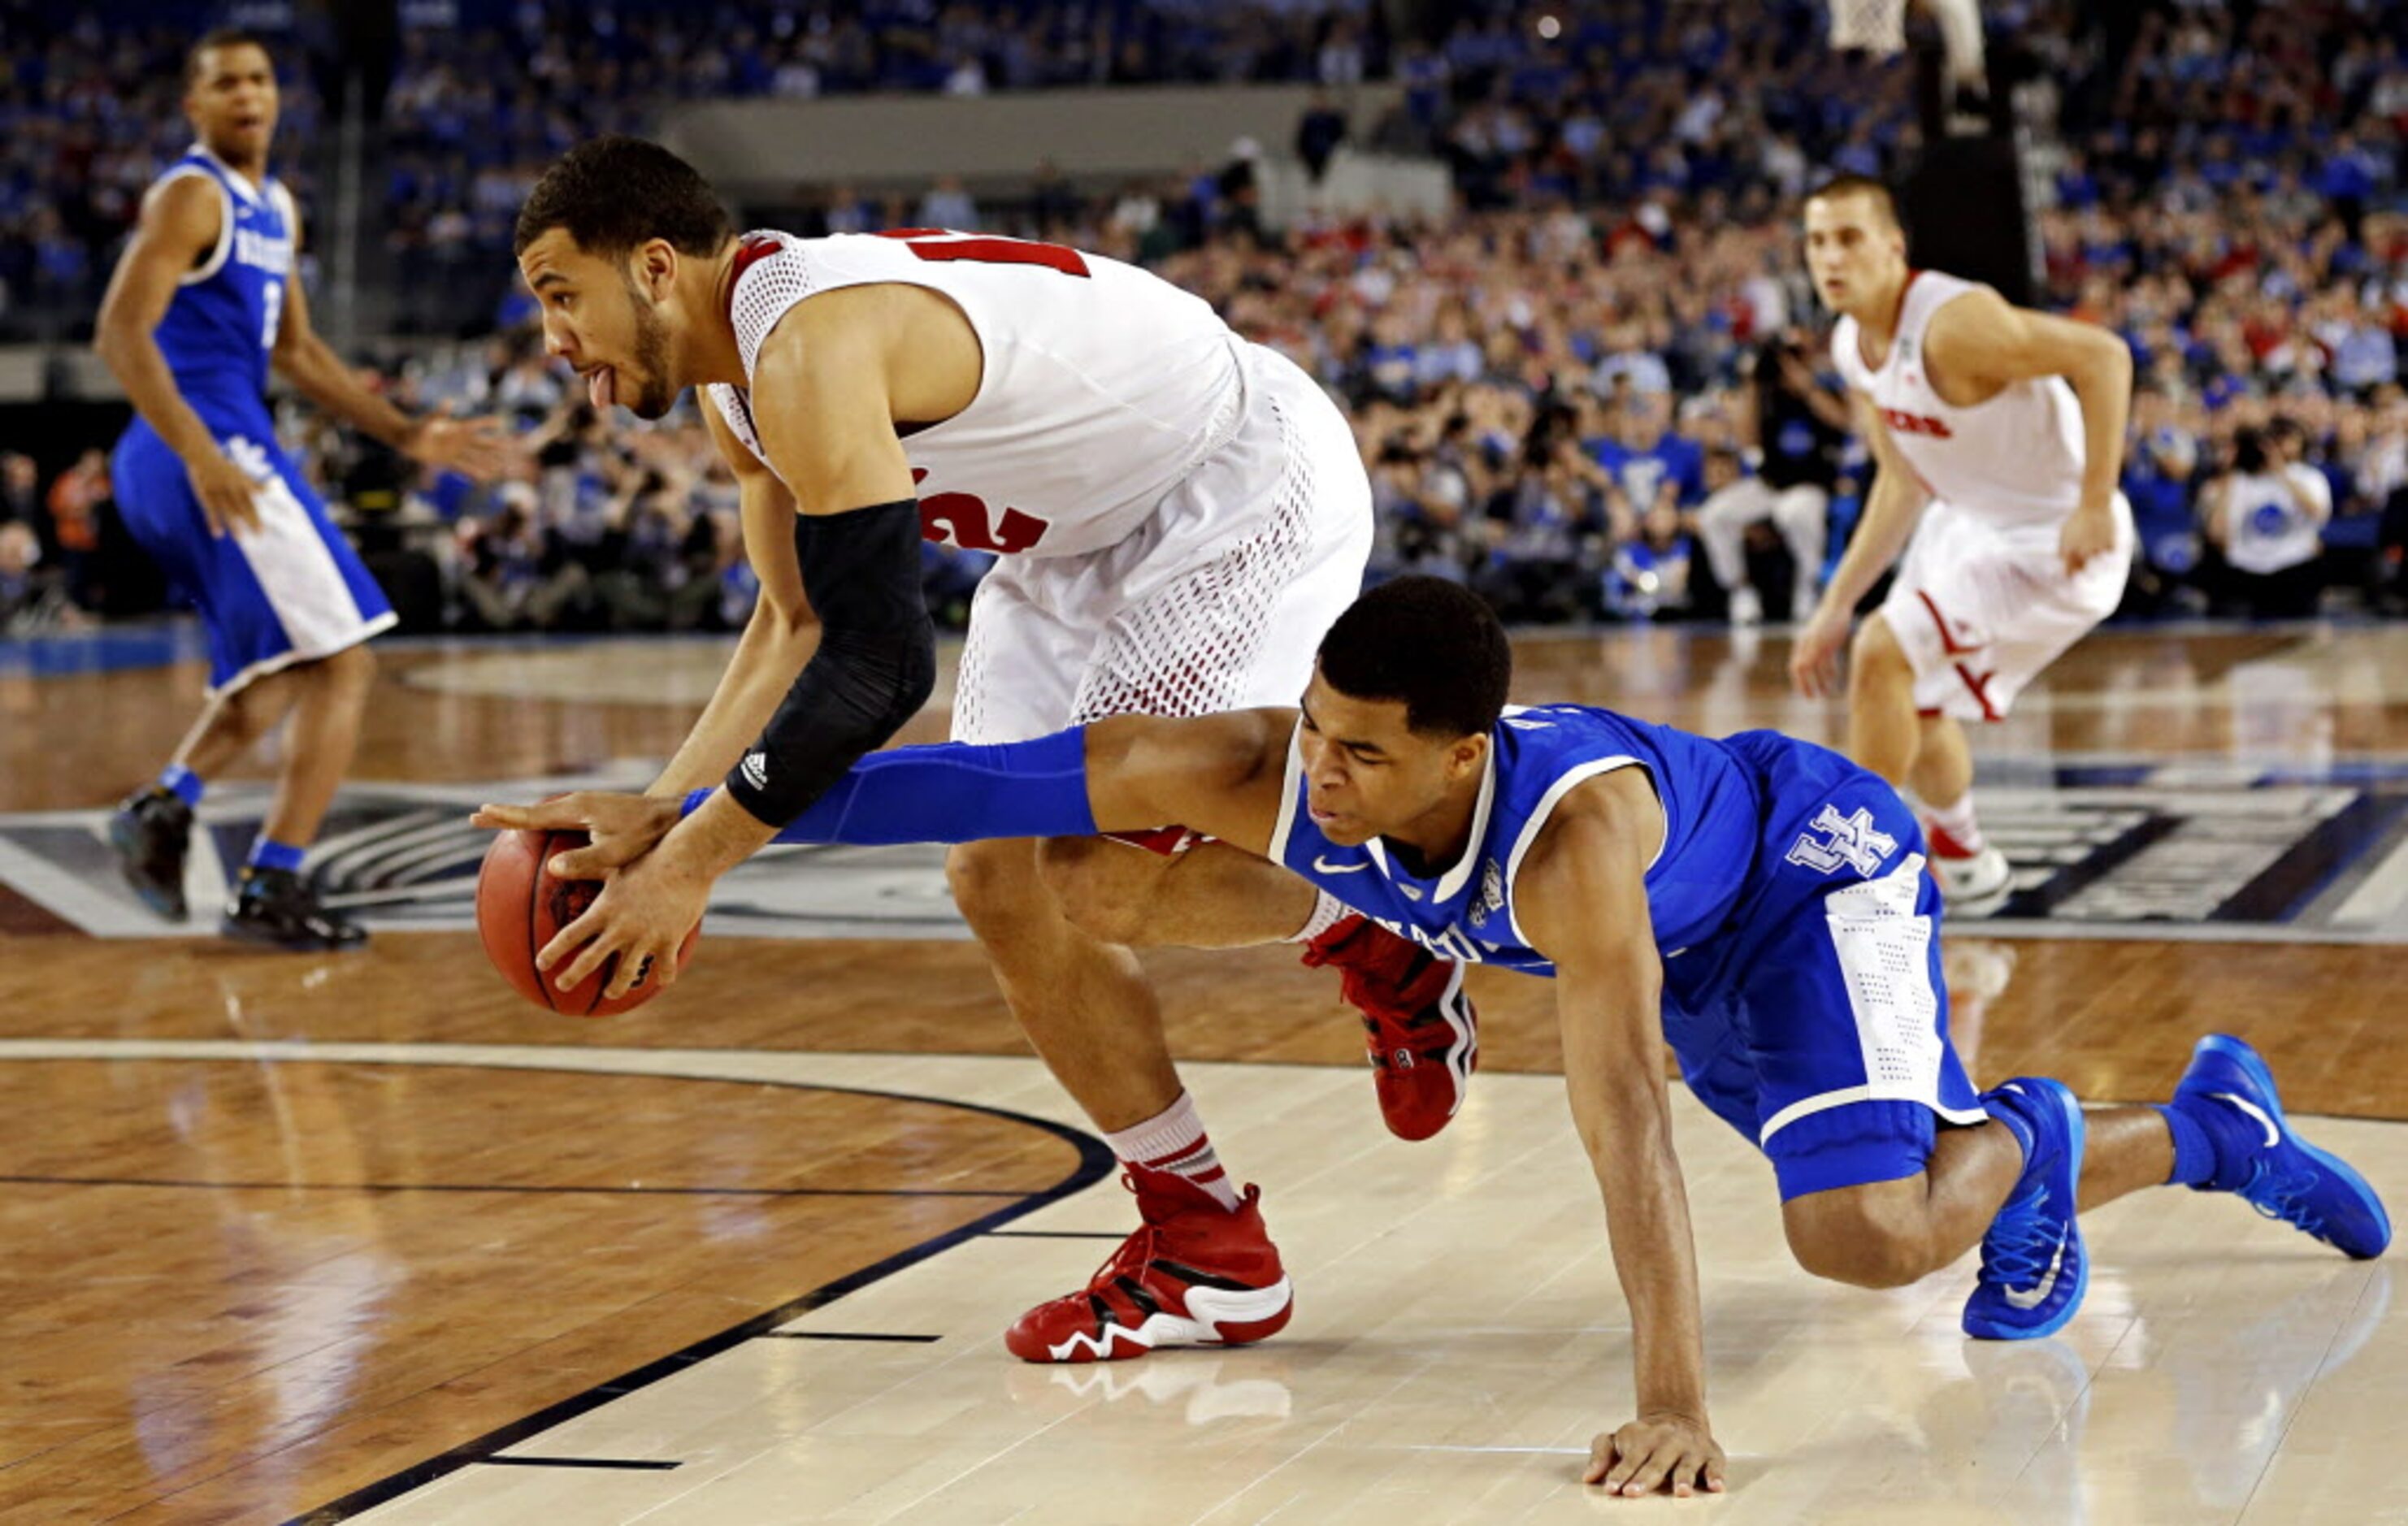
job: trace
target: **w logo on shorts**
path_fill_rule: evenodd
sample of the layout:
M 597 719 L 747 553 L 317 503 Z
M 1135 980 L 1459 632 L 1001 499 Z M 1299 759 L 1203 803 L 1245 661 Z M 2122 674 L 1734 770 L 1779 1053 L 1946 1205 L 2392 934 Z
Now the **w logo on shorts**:
M 1861 807 L 1843 819 L 1833 805 L 1827 804 L 1785 856 L 1787 861 L 1828 875 L 1844 863 L 1860 876 L 1870 877 L 1897 847 L 1896 839 L 1875 828 L 1870 811 Z

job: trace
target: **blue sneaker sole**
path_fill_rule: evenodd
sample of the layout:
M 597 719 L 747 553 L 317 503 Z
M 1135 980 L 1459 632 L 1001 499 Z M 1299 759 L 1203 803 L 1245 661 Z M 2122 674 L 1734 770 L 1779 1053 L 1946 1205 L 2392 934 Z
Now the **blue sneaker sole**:
M 2086 1248 L 2083 1243 L 2077 1218 L 2069 1219 L 2069 1248 L 2079 1250 L 2072 1292 L 2048 1319 L 2037 1324 L 2000 1325 L 1971 1319 L 1959 1321 L 1966 1334 L 1977 1339 L 2025 1340 L 2042 1338 L 2057 1333 L 2074 1317 L 2085 1302 L 2090 1267 Z M 2069 1151 L 2075 1163 L 2073 1176 L 2077 1202 L 2081 1166 L 2086 1146 L 2086 1122 L 2080 1105 L 2069 1089 L 2057 1085 L 2048 1090 L 2053 1100 L 2067 1115 Z
M 2291 1144 L 2349 1187 L 2380 1227 L 2382 1244 L 2366 1256 L 2344 1250 L 2354 1259 L 2374 1259 L 2385 1252 L 2392 1235 L 2386 1210 L 2371 1186 L 2350 1164 L 2301 1138 L 2287 1121 L 2271 1071 L 2251 1046 L 2226 1035 L 2212 1034 L 2199 1042 L 2198 1051 L 2216 1054 L 2243 1071 L 2267 1101 L 2279 1127 Z

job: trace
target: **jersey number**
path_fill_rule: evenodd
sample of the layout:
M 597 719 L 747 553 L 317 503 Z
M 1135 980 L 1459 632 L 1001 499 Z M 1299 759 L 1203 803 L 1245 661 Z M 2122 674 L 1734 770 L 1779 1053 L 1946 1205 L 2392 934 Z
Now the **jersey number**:
M 998 521 L 984 500 L 969 493 L 947 492 L 922 497 L 919 509 L 923 539 L 966 549 L 1000 553 L 1018 553 L 1031 549 L 1039 543 L 1050 527 L 1050 522 L 1011 507 L 1006 507 Z M 926 468 L 912 468 L 915 487 L 928 475 Z
M 273 349 L 279 331 L 283 287 L 281 281 L 270 281 L 264 285 L 265 313 L 263 325 L 262 343 L 264 349 Z
M 884 230 L 880 235 L 903 241 L 920 260 L 935 262 L 967 261 L 980 264 L 1040 266 L 1084 279 L 1092 274 L 1080 251 L 1061 245 L 996 236 L 971 235 L 931 227 Z

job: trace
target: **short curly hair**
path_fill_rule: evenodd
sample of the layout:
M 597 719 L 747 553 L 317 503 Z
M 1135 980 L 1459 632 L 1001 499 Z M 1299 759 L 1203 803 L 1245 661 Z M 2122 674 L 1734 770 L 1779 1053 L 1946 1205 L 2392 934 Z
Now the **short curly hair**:
M 1318 655 L 1322 681 L 1352 699 L 1404 702 L 1408 727 L 1418 734 L 1447 739 L 1490 733 L 1498 722 L 1512 681 L 1511 642 L 1493 610 L 1476 594 L 1448 579 L 1411 575 L 1388 581 L 1367 592 L 1340 616 L 1321 643 Z
M 730 219 L 709 182 L 690 164 L 663 146 L 638 138 L 612 134 L 578 146 L 547 167 L 515 221 L 513 253 L 519 255 L 552 228 L 565 229 L 583 252 L 620 256 L 654 237 L 666 239 L 681 253 L 699 256 L 716 253 L 735 234 Z

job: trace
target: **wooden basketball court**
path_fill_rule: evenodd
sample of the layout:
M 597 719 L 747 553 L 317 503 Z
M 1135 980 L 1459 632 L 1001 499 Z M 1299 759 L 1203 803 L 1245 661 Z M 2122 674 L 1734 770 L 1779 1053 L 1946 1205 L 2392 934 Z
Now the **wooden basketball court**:
M 1352 1015 L 1287 949 L 1153 955 L 1175 1046 L 1232 1172 L 1257 1182 L 1299 1294 L 1289 1333 L 1263 1346 L 1069 1370 L 1019 1365 L 997 1337 L 1022 1307 L 1079 1283 L 1132 1221 L 1109 1156 L 1033 1059 L 946 906 L 929 851 L 793 853 L 748 866 L 677 991 L 635 1015 L 593 1023 L 541 1014 L 508 991 L 466 930 L 466 810 L 490 792 L 643 777 L 681 738 L 727 649 L 700 641 L 388 647 L 356 778 L 323 846 L 331 877 L 379 930 L 366 954 L 317 959 L 255 954 L 151 922 L 116 883 L 94 829 L 110 801 L 157 769 L 197 704 L 201 670 L 171 637 L 159 648 L 0 649 L 0 1522 L 1146 1522 L 1563 1520 L 1608 1510 L 1756 1521 L 2408 1521 L 2408 1485 L 2388 1450 L 2408 1390 L 2408 1321 L 2385 1262 L 2353 1263 L 2222 1196 L 2143 1193 L 2088 1220 L 2097 1269 L 2086 1310 L 2057 1340 L 1983 1346 L 1956 1333 L 1971 1263 L 1886 1295 L 1817 1283 L 1788 1262 L 1769 1169 L 1682 1094 L 1679 1129 L 1704 1267 L 1715 1429 L 1732 1455 L 1732 1494 L 1709 1503 L 1600 1501 L 1576 1483 L 1590 1434 L 1628 1417 L 1627 1334 L 1591 1179 L 1563 1105 L 1548 988 L 1480 970 L 1484 1065 L 1467 1112 L 1437 1141 L 1407 1147 L 1381 1129 Z M 1950 930 L 1959 1034 L 1978 1082 L 2042 1071 L 2098 1101 L 2163 1097 L 2200 1033 L 2234 1032 L 2264 1051 L 2308 1133 L 2408 1202 L 2408 631 L 2114 630 L 2087 641 L 1981 744 L 1985 813 L 2027 875 L 2001 920 Z M 1758 725 L 1836 741 L 1839 712 L 1787 695 L 1782 639 L 1648 630 L 1524 640 L 1517 699 L 1596 702 L 1716 734 Z M 261 799 L 258 771 L 214 786 L 202 812 L 216 855 L 238 851 Z M 943 694 L 907 739 L 941 734 Z

